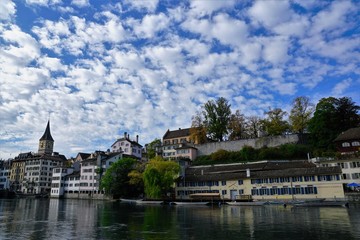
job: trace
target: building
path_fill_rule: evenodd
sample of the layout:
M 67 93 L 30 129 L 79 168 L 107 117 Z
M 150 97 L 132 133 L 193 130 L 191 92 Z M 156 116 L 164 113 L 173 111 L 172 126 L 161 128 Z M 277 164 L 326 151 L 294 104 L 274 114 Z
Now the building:
M 124 134 L 124 137 L 116 140 L 111 146 L 111 151 L 114 152 L 122 152 L 126 155 L 135 157 L 140 160 L 141 160 L 142 156 L 142 144 L 141 146 L 138 142 L 139 138 L 138 134 L 135 141 L 131 140 L 129 134 L 128 135 L 126 131 Z
M 15 157 L 12 163 L 10 175 L 10 188 L 16 191 L 20 191 L 25 194 L 50 193 L 53 168 L 56 167 L 63 166 L 66 162 L 66 158 L 65 156 L 53 151 L 54 141 L 51 135 L 50 128 L 50 122 L 48 121 L 44 134 L 39 140 L 38 151 L 37 153 L 28 152 L 24 153 L 20 153 L 17 157 Z
M 193 146 L 195 145 L 191 142 L 190 135 L 190 128 L 183 129 L 179 128 L 178 130 L 172 130 L 174 131 L 167 130 L 167 131 L 164 135 L 162 141 L 163 146 L 162 147 L 162 157 L 165 159 L 173 160 L 184 159 L 188 159 L 193 160 L 196 158 L 197 154 L 197 149 Z
M 342 154 L 353 154 L 359 152 L 360 152 L 360 127 L 356 127 L 358 128 L 351 128 L 337 136 L 337 137 L 334 141 L 336 145 L 337 149 L 337 151 L 341 153 Z
M 337 166 L 341 168 L 342 172 L 341 178 L 341 182 L 345 185 L 352 183 L 356 183 L 360 184 L 360 159 L 359 155 L 360 149 L 360 127 L 358 128 L 352 128 L 342 133 L 334 140 L 337 150 L 339 154 L 336 158 L 314 158 L 310 160 L 321 167 L 330 167 Z
M 304 199 L 322 198 L 333 199 L 344 199 L 344 192 L 341 180 L 341 170 L 339 166 L 331 167 L 318 167 L 314 164 L 306 161 L 262 161 L 260 162 L 241 164 L 228 164 L 205 166 L 199 166 L 189 167 L 185 170 L 185 174 L 179 178 L 176 184 L 175 193 L 177 199 L 190 199 L 193 194 L 218 194 L 221 199 L 226 200 L 234 200 L 246 197 L 258 200 L 281 200 Z
M 81 158 L 81 161 L 76 161 L 71 168 L 58 167 L 53 169 L 53 178 L 51 192 L 51 197 L 58 198 L 80 198 L 84 199 L 95 198 L 100 199 L 104 198 L 104 191 L 99 189 L 99 184 L 103 175 L 110 166 L 113 163 L 123 158 L 123 152 L 111 152 L 95 151 L 94 153 L 90 154 L 79 153 L 76 158 L 77 159 Z M 79 163 L 79 167 L 75 165 Z
M 3 189 L 9 189 L 10 187 L 10 176 L 11 166 L 12 160 L 3 160 L 5 161 L 0 161 L 0 190 Z

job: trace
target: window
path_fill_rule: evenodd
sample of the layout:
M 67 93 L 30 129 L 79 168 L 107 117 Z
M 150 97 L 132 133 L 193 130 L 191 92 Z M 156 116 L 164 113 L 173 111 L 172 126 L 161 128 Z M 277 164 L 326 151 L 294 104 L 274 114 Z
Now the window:
M 343 142 L 342 145 L 342 147 L 350 147 L 350 143 L 346 142 Z
M 226 181 L 223 181 L 221 182 L 223 187 L 224 186 L 226 185 Z
M 239 189 L 239 195 L 240 195 L 244 194 L 244 190 L 243 189 Z
M 353 141 L 355 142 L 352 142 L 352 146 L 360 146 L 360 142 L 357 141 Z
M 242 185 L 243 184 L 243 180 L 238 180 L 238 185 Z
M 227 190 L 222 190 L 222 195 L 226 195 L 227 194 Z

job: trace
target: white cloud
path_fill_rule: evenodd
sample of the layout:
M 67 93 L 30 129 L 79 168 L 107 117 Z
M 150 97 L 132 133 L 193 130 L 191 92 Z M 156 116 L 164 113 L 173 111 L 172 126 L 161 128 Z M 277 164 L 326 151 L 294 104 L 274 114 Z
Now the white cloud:
M 264 51 L 263 49 L 263 56 L 264 60 L 269 62 L 276 66 L 287 61 L 289 57 L 287 51 L 288 53 L 288 47 L 289 43 L 287 38 L 281 37 L 276 37 L 272 38 L 268 37 L 270 38 L 264 38 L 260 40 L 263 42 Z
M 253 20 L 255 23 L 259 23 L 269 28 L 275 27 L 275 26 L 290 20 L 291 19 L 292 11 L 290 8 L 289 1 L 284 1 L 268 0 L 266 1 L 256 1 L 252 7 L 248 11 L 250 16 Z
M 235 1 L 231 0 L 224 1 L 212 0 L 209 0 L 205 1 L 190 1 L 190 14 L 194 14 L 194 15 L 199 17 L 210 14 L 221 9 L 230 9 L 235 5 Z
M 185 21 L 182 25 L 183 28 L 192 32 L 201 34 L 203 38 L 210 42 L 213 39 L 217 39 L 223 44 L 236 46 L 240 45 L 244 43 L 248 35 L 247 26 L 243 21 L 232 18 L 226 14 L 219 14 L 213 17 L 212 21 L 203 19 L 195 19 L 195 18 Z
M 311 31 L 313 34 L 322 32 L 323 31 L 330 31 L 336 29 L 341 29 L 345 24 L 346 26 L 346 15 L 350 10 L 354 10 L 358 8 L 359 7 L 354 6 L 350 1 L 343 1 L 339 2 L 335 1 L 336 2 L 332 2 L 331 6 L 327 9 L 319 12 L 316 16 L 314 16 L 312 20 L 313 22 L 313 27 Z
M 336 84 L 332 90 L 332 94 L 335 96 L 340 96 L 344 94 L 345 90 L 347 90 L 351 85 L 353 81 L 351 80 L 353 79 L 346 79 Z
M 154 12 L 158 6 L 159 0 L 135 0 L 137 1 L 129 0 L 125 0 L 124 3 L 129 5 L 132 8 L 134 8 L 140 11 L 145 10 L 150 12 Z
M 9 20 L 16 12 L 16 8 L 15 3 L 11 0 L 2 0 L 0 3 L 0 20 Z
M 158 15 L 147 15 L 142 19 L 141 23 L 135 23 L 135 26 L 133 26 L 135 34 L 140 38 L 153 38 L 156 34 L 158 32 L 167 28 L 169 24 L 169 20 L 167 16 L 165 14 L 161 13 Z
M 44 6 L 53 5 L 61 3 L 61 0 L 26 0 L 26 3 L 30 5 L 39 5 Z
M 89 2 L 89 0 L 72 0 L 72 4 L 77 6 L 78 7 L 86 7 L 90 5 Z

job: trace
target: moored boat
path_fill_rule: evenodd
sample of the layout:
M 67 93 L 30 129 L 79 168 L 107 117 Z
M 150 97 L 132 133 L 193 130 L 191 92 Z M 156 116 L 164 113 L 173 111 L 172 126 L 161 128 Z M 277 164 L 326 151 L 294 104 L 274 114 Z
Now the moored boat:
M 173 204 L 181 206 L 186 206 L 201 205 L 207 205 L 210 203 L 208 202 L 179 202 L 175 201 L 177 202 L 172 202 Z
M 243 201 L 235 202 L 237 201 L 233 201 L 231 202 L 227 202 L 228 205 L 235 206 L 262 206 L 270 203 L 267 202 L 261 201 Z
M 160 201 L 156 200 L 145 200 L 141 199 L 143 200 L 136 200 L 136 204 L 148 204 L 159 205 L 164 203 L 164 201 L 158 200 Z
M 342 201 L 323 201 L 321 202 L 307 202 L 296 204 L 294 204 L 294 207 L 347 207 L 349 206 L 348 202 Z
M 126 203 L 130 203 L 134 204 L 140 199 L 128 199 L 120 198 L 120 201 Z

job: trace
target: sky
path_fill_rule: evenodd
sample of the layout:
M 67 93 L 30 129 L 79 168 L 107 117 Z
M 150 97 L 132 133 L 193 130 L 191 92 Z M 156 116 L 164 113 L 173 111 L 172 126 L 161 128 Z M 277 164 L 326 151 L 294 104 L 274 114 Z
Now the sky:
M 78 152 L 90 152 L 109 149 L 114 142 L 126 132 L 134 139 L 139 135 L 139 143 L 143 145 L 157 138 L 161 139 L 168 129 L 172 130 L 191 127 L 191 117 L 208 101 L 223 97 L 229 101 L 232 111 L 240 110 L 245 116 L 262 116 L 271 108 L 281 108 L 286 111 L 290 111 L 292 100 L 299 96 L 307 96 L 315 105 L 322 97 L 351 97 L 356 104 L 360 105 L 360 53 L 360 6 L 357 1 L 267 0 L 262 1 L 202 0 L 186 1 L 154 0 L 0 0 L 0 159 L 15 157 L 21 152 L 37 151 L 38 143 L 49 119 L 54 140 L 54 150 L 68 157 L 75 157 Z

